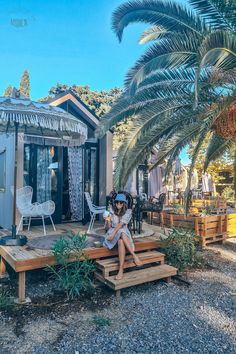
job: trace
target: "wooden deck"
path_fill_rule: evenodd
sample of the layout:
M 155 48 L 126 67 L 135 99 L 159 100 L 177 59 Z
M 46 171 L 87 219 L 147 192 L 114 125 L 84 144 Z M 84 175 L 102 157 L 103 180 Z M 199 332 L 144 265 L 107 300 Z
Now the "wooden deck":
M 22 247 L 0 246 L 0 255 L 1 259 L 0 266 L 0 278 L 6 277 L 6 265 L 9 264 L 19 275 L 18 300 L 19 303 L 23 303 L 26 301 L 25 290 L 25 285 L 26 271 L 31 270 L 43 268 L 56 264 L 56 260 L 51 251 L 42 250 L 38 249 L 30 249 L 26 246 Z M 140 238 L 135 239 L 135 246 L 136 252 L 140 252 L 146 250 L 150 250 L 159 248 L 161 243 L 155 236 L 150 237 Z M 103 247 L 97 248 L 92 247 L 84 249 L 86 254 L 90 259 L 100 259 L 108 257 L 117 255 L 117 249 L 109 250 Z M 76 259 L 75 255 L 71 255 L 70 260 L 68 261 L 72 262 Z

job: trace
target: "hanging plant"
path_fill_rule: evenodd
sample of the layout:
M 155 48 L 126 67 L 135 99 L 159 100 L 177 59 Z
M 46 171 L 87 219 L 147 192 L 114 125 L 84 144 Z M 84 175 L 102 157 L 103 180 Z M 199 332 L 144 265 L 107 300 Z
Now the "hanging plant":
M 218 135 L 226 139 L 231 139 L 235 137 L 236 137 L 236 105 L 234 105 L 224 111 L 217 119 L 212 127 L 212 128 L 216 133 Z

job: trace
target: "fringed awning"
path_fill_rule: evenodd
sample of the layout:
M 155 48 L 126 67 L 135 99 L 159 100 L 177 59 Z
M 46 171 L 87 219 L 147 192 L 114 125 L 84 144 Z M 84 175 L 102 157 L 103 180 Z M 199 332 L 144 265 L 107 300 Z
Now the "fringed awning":
M 0 132 L 6 132 L 10 133 L 15 131 L 15 124 L 18 123 L 18 131 L 27 134 L 39 135 L 45 137 L 50 137 L 63 138 L 64 135 L 76 140 L 81 139 L 81 141 L 85 141 L 87 137 L 87 126 L 69 113 L 60 108 L 48 105 L 43 103 L 31 101 L 28 99 L 20 99 L 8 97 L 0 97 Z
M 24 135 L 23 138 L 23 142 L 26 144 L 33 144 L 47 146 L 54 146 L 73 147 L 80 146 L 84 144 L 86 139 L 82 136 L 76 139 L 74 139 L 71 137 L 62 136 L 61 138 L 49 137 L 42 137 L 31 135 Z

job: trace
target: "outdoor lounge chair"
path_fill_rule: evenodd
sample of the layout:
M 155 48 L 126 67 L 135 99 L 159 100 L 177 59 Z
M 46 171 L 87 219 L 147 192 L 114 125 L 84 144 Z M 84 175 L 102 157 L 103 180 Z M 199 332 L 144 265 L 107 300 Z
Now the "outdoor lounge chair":
M 56 231 L 56 229 L 52 219 L 52 215 L 55 210 L 55 204 L 53 201 L 49 200 L 43 203 L 32 203 L 33 191 L 32 187 L 26 185 L 25 187 L 18 189 L 16 193 L 16 202 L 17 208 L 21 216 L 20 222 L 17 229 L 17 235 L 22 225 L 28 225 L 28 231 L 30 230 L 31 220 L 32 218 L 37 219 L 42 219 L 44 234 L 46 236 L 45 218 L 50 218 L 54 231 Z M 24 219 L 28 219 L 28 223 L 24 224 Z
M 92 231 L 94 224 L 95 219 L 97 214 L 103 214 L 106 209 L 105 205 L 100 207 L 93 204 L 91 198 L 90 194 L 88 192 L 84 192 L 85 196 L 89 209 L 91 218 L 90 221 L 89 226 L 87 232 L 88 233 L 90 233 Z

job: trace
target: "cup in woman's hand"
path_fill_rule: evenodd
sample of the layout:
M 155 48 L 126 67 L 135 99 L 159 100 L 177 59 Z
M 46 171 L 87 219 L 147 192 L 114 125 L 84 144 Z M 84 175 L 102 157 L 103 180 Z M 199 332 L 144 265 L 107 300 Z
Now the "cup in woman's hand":
M 106 219 L 110 216 L 110 215 L 109 211 L 105 210 L 103 214 L 103 218 Z

